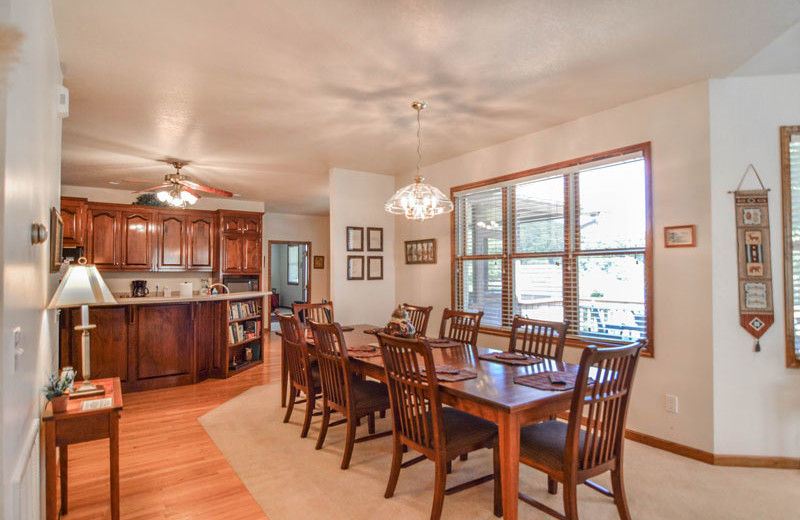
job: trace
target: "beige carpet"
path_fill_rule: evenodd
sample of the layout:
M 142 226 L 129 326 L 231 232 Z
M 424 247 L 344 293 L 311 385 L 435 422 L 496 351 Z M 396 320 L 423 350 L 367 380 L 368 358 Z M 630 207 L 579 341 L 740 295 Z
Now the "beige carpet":
M 314 451 L 319 419 L 315 417 L 308 439 L 299 438 L 303 404 L 294 414 L 290 423 L 282 424 L 284 409 L 279 408 L 278 385 L 256 386 L 201 417 L 200 421 L 270 520 L 370 520 L 385 519 L 412 520 L 429 518 L 432 497 L 433 463 L 424 462 L 401 471 L 396 494 L 392 499 L 383 499 L 390 464 L 391 438 L 387 437 L 356 445 L 350 467 L 346 472 L 339 469 L 343 447 L 344 425 L 330 428 L 323 450 Z M 799 519 L 800 471 L 715 467 L 629 441 L 626 445 L 625 477 L 631 513 L 634 520 L 717 519 Z M 492 484 L 488 483 L 445 498 L 443 519 L 492 519 Z M 579 509 L 582 519 L 618 519 L 613 501 L 582 485 L 579 490 Z M 454 472 L 447 478 L 449 486 L 491 471 L 491 451 L 484 450 L 471 454 L 467 462 L 454 461 Z M 562 511 L 561 493 L 553 497 L 546 493 L 546 478 L 541 474 L 524 466 L 520 469 L 521 491 Z M 520 502 L 520 519 L 552 518 Z M 378 432 L 391 427 L 387 419 L 378 421 Z M 606 475 L 596 480 L 603 485 L 610 486 Z M 367 432 L 364 424 L 358 434 Z

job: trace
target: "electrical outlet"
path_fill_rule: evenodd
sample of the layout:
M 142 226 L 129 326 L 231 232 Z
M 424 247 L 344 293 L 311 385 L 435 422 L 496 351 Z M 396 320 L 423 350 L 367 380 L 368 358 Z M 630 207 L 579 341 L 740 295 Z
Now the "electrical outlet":
M 665 410 L 668 412 L 678 414 L 678 397 L 674 395 L 666 394 L 665 397 Z

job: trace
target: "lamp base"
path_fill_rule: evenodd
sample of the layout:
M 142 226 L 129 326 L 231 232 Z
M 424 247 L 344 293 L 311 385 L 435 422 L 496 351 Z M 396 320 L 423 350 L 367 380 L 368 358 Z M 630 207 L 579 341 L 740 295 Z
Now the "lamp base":
M 87 397 L 105 395 L 105 389 L 103 385 L 96 386 L 87 381 L 84 381 L 79 388 L 73 390 L 70 394 L 70 399 L 84 398 Z

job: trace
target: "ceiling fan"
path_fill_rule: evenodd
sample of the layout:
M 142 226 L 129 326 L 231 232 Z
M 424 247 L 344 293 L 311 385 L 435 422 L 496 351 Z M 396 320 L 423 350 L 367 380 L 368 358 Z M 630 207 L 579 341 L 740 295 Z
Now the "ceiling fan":
M 156 196 L 160 201 L 165 202 L 172 206 L 179 207 L 184 207 L 196 203 L 200 196 L 197 192 L 200 191 L 226 197 L 232 197 L 233 193 L 223 190 L 205 186 L 193 182 L 189 176 L 180 173 L 181 168 L 187 165 L 187 162 L 178 161 L 174 161 L 170 163 L 176 169 L 175 173 L 165 175 L 163 184 L 135 192 L 140 193 L 150 192 L 158 190 Z

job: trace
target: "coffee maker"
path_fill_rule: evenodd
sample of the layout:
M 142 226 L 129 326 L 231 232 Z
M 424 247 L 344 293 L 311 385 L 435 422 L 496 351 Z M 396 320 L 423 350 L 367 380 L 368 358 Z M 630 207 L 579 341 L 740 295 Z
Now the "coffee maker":
M 132 297 L 144 297 L 148 295 L 149 291 L 146 286 L 147 282 L 146 280 L 131 280 Z

